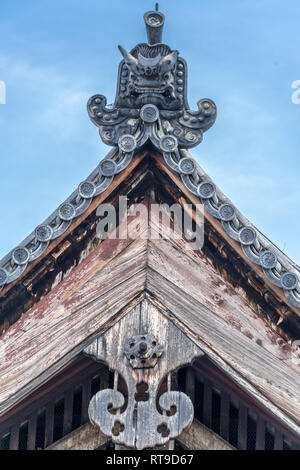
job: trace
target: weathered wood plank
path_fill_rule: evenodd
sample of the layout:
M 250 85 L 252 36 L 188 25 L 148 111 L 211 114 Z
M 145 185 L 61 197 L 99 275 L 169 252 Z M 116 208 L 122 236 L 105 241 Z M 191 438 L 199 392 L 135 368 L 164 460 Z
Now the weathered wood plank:
M 78 385 L 78 381 L 103 369 L 102 365 L 94 363 L 85 358 L 81 355 L 80 357 L 72 361 L 72 365 L 68 367 L 65 371 L 64 367 L 48 381 L 39 387 L 38 391 L 34 392 L 2 416 L 0 426 L 0 434 L 7 431 L 15 422 L 15 416 L 18 415 L 20 422 L 24 422 L 34 413 L 38 410 L 41 410 L 50 401 L 64 394 L 68 388 L 74 385 Z
M 220 419 L 220 433 L 221 437 L 227 441 L 228 441 L 229 437 L 229 417 L 230 403 L 230 399 L 229 394 L 223 391 L 221 391 L 221 398 Z
M 73 388 L 71 388 L 65 393 L 64 398 L 64 416 L 63 431 L 63 435 L 65 435 L 71 432 L 72 431 L 72 427 L 73 407 L 73 397 L 74 392 Z
M 222 277 L 206 259 L 201 252 L 195 252 L 188 249 L 188 243 L 184 243 L 183 240 L 150 240 L 148 251 L 148 265 L 163 276 L 196 300 L 222 318 L 234 329 L 239 331 L 248 338 L 281 359 L 286 360 L 289 366 L 299 371 L 300 360 L 296 351 L 275 332 L 267 322 L 258 316 L 243 297 L 226 281 Z M 180 247 L 177 246 L 180 241 Z
M 55 404 L 52 400 L 46 407 L 46 417 L 45 436 L 44 447 L 46 447 L 50 445 L 53 441 L 54 421 L 54 408 Z
M 156 272 L 148 270 L 147 279 L 147 290 L 151 293 L 151 297 L 154 303 L 158 301 L 161 308 L 172 313 L 180 321 L 181 327 L 190 334 L 193 338 L 197 337 L 200 346 L 214 362 L 224 370 L 229 372 L 232 378 L 238 382 L 245 390 L 261 402 L 267 409 L 272 410 L 286 422 L 286 417 L 280 413 L 282 409 L 289 414 L 292 421 L 288 420 L 299 435 L 299 427 L 292 423 L 296 421 L 300 422 L 299 375 L 283 362 L 238 331 L 234 329 L 218 316 L 185 293 L 174 284 L 164 278 Z
M 193 406 L 190 399 L 183 392 L 171 391 L 162 394 L 159 401 L 162 410 L 165 410 L 164 416 L 157 410 L 156 399 L 160 384 L 166 379 L 169 373 L 186 364 L 190 364 L 195 357 L 202 357 L 202 351 L 148 301 L 145 299 L 140 305 L 136 307 L 109 330 L 95 339 L 83 352 L 99 361 L 105 361 L 110 369 L 124 378 L 128 392 L 128 402 L 124 412 L 118 411 L 124 406 L 122 394 L 115 389 L 106 389 L 96 394 L 92 399 L 89 406 L 89 415 L 91 422 L 96 424 L 104 434 L 110 436 L 115 443 L 136 449 L 153 448 L 177 437 L 193 421 Z M 129 359 L 138 361 L 139 354 L 135 347 L 139 347 L 139 341 L 147 347 L 147 354 L 141 356 L 145 358 L 150 354 L 149 360 L 154 360 L 153 367 L 135 367 L 135 361 L 132 365 Z M 146 384 L 147 394 L 146 400 L 140 400 L 135 396 L 139 393 L 138 384 Z M 117 411 L 112 415 L 107 409 L 110 402 Z M 175 406 L 175 413 L 169 416 L 167 412 L 171 406 Z M 150 341 L 149 347 L 145 341 Z M 128 352 L 126 350 L 128 340 Z M 118 425 L 122 424 L 122 430 Z
M 88 407 L 91 395 L 91 379 L 89 378 L 83 382 L 82 387 L 82 398 L 81 417 L 81 424 L 85 424 L 89 420 L 88 415 Z
M 190 428 L 186 430 L 180 435 L 178 440 L 190 450 L 236 450 L 234 447 L 224 440 L 210 429 L 209 429 L 204 425 L 196 420 L 195 419 Z
M 221 391 L 221 407 L 220 412 L 222 412 L 222 392 L 225 394 L 230 393 L 229 404 L 232 400 L 235 404 L 240 402 L 246 405 L 248 409 L 256 415 L 260 415 L 267 423 L 285 435 L 293 441 L 295 439 L 295 435 L 289 432 L 282 422 L 273 418 L 265 407 L 260 404 L 258 400 L 251 396 L 234 380 L 226 373 L 218 367 L 206 356 L 201 359 L 201 361 L 197 361 L 194 365 L 195 373 L 198 379 L 202 382 L 204 377 L 209 378 L 212 382 L 217 390 Z
M 194 370 L 190 367 L 189 367 L 186 372 L 186 377 L 185 392 L 191 399 L 194 404 L 195 402 L 195 375 Z
M 17 450 L 19 446 L 19 425 L 14 425 L 12 428 L 10 435 L 9 449 L 12 450 Z
M 57 364 L 60 359 L 66 362 L 70 359 L 69 352 L 73 358 L 80 350 L 80 343 L 86 343 L 103 327 L 107 328 L 115 316 L 144 289 L 146 274 L 147 242 L 143 240 L 127 243 L 128 250 L 122 250 L 125 241 L 120 242 L 121 254 L 117 259 L 113 259 L 108 266 L 102 264 L 103 247 L 98 251 L 98 256 L 94 253 L 73 273 L 36 306 L 30 311 L 4 335 L 0 348 L 0 353 L 2 360 L 0 367 L 1 384 L 0 389 L 0 409 L 2 413 L 7 407 L 12 405 L 21 395 L 12 396 L 41 374 L 47 378 L 50 366 Z M 32 390 L 34 383 L 26 391 Z
M 238 431 L 238 449 L 242 450 L 246 450 L 247 448 L 247 422 L 248 412 L 247 408 L 244 404 L 240 403 L 239 406 L 239 410 Z
M 256 450 L 264 450 L 265 448 L 265 422 L 262 418 L 258 417 L 257 421 L 256 434 Z
M 261 322 L 244 300 L 233 292 L 226 284 L 213 285 L 214 270 L 207 276 L 199 275 L 200 271 L 207 271 L 210 265 L 192 252 L 186 254 L 181 245 L 181 252 L 174 243 L 142 240 L 112 242 L 108 246 L 103 243 L 68 277 L 44 299 L 13 326 L 3 337 L 4 341 L 0 347 L 0 353 L 5 360 L 0 365 L 0 408 L 2 412 L 52 374 L 77 354 L 96 333 L 112 324 L 121 309 L 125 315 L 126 306 L 146 288 L 158 303 L 173 311 L 190 336 L 206 347 L 207 353 L 225 370 L 229 370 L 234 378 L 241 381 L 246 390 L 255 397 L 260 390 L 259 400 L 276 412 L 281 409 L 289 413 L 293 420 L 299 419 L 299 374 L 291 370 L 297 366 L 285 356 L 289 353 L 289 346 L 280 347 L 278 335 L 272 336 L 261 331 L 265 330 L 266 324 Z M 208 297 L 221 285 L 226 302 L 223 308 L 218 300 Z M 229 310 L 234 310 L 234 322 L 228 315 Z M 251 326 L 250 336 L 246 328 L 248 322 Z M 269 397 L 271 405 L 264 399 L 264 395 Z
M 203 407 L 203 422 L 207 427 L 211 428 L 212 424 L 212 384 L 209 380 L 205 379 L 204 382 L 204 386 Z
M 96 426 L 92 426 L 90 423 L 86 423 L 69 434 L 57 441 L 47 448 L 47 450 L 95 450 L 106 443 L 108 440 L 107 436 L 103 435 Z
M 241 245 L 238 243 L 233 241 L 225 231 L 222 226 L 221 222 L 205 211 L 205 217 L 209 222 L 222 236 L 234 249 L 238 255 L 240 257 L 246 262 L 259 277 L 262 277 L 261 267 L 257 265 L 249 260 L 243 251 Z M 183 183 L 179 175 L 168 167 L 162 156 L 158 154 L 156 157 L 156 163 L 159 168 L 166 173 L 187 198 L 191 202 L 196 205 L 201 203 L 198 197 L 190 192 Z M 275 294 L 276 298 L 281 299 L 288 305 L 291 310 L 299 316 L 299 310 L 285 298 L 281 288 L 274 285 L 264 276 L 263 280 L 268 289 Z M 230 203 L 227 197 L 224 198 Z M 265 243 L 268 243 L 267 238 Z
M 281 431 L 277 430 L 275 432 L 274 446 L 274 450 L 282 450 L 283 446 L 283 436 Z
M 27 449 L 30 450 L 35 450 L 36 439 L 37 419 L 37 412 L 35 412 L 29 417 L 28 426 L 28 434 Z
M 106 443 L 109 439 L 98 430 L 96 426 L 93 426 L 89 423 L 82 426 L 53 444 L 46 449 L 49 450 L 95 450 Z M 236 449 L 211 430 L 207 428 L 196 420 L 195 419 L 190 428 L 186 430 L 179 436 L 178 440 L 190 450 L 236 450 Z
M 100 390 L 105 389 L 103 388 L 108 388 L 109 384 L 109 374 L 107 369 L 103 369 L 103 371 L 100 376 Z
M 14 281 L 9 284 L 7 284 L 1 292 L 1 296 L 3 296 L 12 288 L 24 278 L 35 266 L 58 246 L 66 237 L 88 217 L 100 204 L 104 202 L 111 193 L 119 186 L 122 181 L 124 181 L 143 159 L 148 155 L 148 151 L 144 151 L 136 155 L 127 168 L 120 173 L 114 177 L 113 181 L 107 189 L 93 200 L 89 207 L 84 213 L 73 220 L 70 226 L 61 236 L 56 239 L 52 241 L 41 257 L 37 258 L 37 259 L 30 263 L 22 275 Z

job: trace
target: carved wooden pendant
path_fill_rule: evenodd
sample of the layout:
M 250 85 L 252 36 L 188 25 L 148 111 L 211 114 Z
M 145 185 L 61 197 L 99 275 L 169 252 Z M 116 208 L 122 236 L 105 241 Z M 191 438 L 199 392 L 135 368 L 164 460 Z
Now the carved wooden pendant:
M 168 374 L 182 366 L 189 364 L 197 357 L 202 356 L 203 352 L 188 337 L 163 315 L 149 302 L 149 301 L 145 300 L 100 337 L 95 339 L 83 352 L 98 361 L 105 361 L 111 370 L 115 372 L 115 382 L 114 389 L 106 389 L 99 392 L 91 399 L 89 407 L 89 416 L 92 423 L 98 426 L 103 433 L 111 438 L 114 443 L 137 449 L 143 449 L 165 444 L 171 439 L 175 438 L 190 425 L 193 419 L 193 405 L 189 397 L 181 392 L 170 390 L 170 380 L 168 380 L 168 391 L 162 394 L 159 399 L 159 406 L 162 412 L 157 409 L 156 400 L 159 387 Z M 127 405 L 124 410 L 125 398 L 121 392 L 117 390 L 117 377 L 119 373 L 127 385 L 128 395 Z M 140 402 L 136 396 L 141 386 L 145 392 L 146 399 Z
M 106 362 L 111 370 L 115 372 L 115 384 L 114 389 L 106 389 L 99 392 L 91 399 L 89 407 L 89 416 L 92 423 L 97 425 L 104 434 L 112 438 L 113 442 L 137 449 L 143 449 L 163 444 L 176 437 L 192 423 L 194 414 L 193 405 L 189 397 L 183 393 L 170 390 L 170 379 L 168 390 L 160 396 L 159 403 L 162 413 L 156 407 L 157 392 L 164 378 L 173 371 L 186 364 L 190 364 L 195 358 L 203 355 L 202 351 L 180 330 L 164 316 L 148 301 L 145 300 L 106 332 L 97 338 L 84 350 L 85 354 L 92 356 L 95 360 Z M 122 393 L 117 390 L 117 373 L 124 379 L 128 390 L 128 402 L 124 411 L 125 399 Z M 146 401 L 138 401 L 137 394 L 141 387 L 145 391 Z

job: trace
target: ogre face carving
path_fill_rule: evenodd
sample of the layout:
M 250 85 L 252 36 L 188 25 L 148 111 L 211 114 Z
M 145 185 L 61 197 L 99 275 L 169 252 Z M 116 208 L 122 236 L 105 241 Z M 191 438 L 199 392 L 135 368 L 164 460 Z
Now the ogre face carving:
M 122 106 L 135 107 L 141 107 L 145 104 L 150 103 L 155 105 L 160 109 L 167 109 L 172 110 L 181 108 L 183 104 L 183 94 L 177 92 L 176 83 L 176 70 L 178 62 L 178 52 L 169 50 L 163 45 L 150 46 L 143 44 L 134 49 L 134 55 L 127 52 L 123 47 L 118 46 L 124 58 L 124 62 L 121 68 L 121 79 L 119 99 L 118 104 Z
M 129 52 L 119 45 L 119 49 L 123 57 L 119 67 L 117 90 L 114 105 L 106 105 L 107 101 L 104 95 L 95 95 L 88 101 L 88 112 L 93 123 L 99 128 L 100 136 L 106 144 L 116 146 L 124 153 L 124 148 L 122 136 L 133 136 L 135 140 L 134 149 L 142 147 L 149 139 L 158 150 L 168 153 L 175 152 L 178 148 L 191 148 L 200 143 L 204 132 L 212 126 L 216 118 L 216 106 L 210 99 L 203 99 L 198 102 L 198 111 L 190 110 L 187 100 L 187 66 L 184 59 L 167 45 L 160 42 L 152 42 L 161 39 L 155 34 L 155 38 L 150 35 L 150 44 L 141 43 Z M 129 156 L 130 151 L 125 150 Z

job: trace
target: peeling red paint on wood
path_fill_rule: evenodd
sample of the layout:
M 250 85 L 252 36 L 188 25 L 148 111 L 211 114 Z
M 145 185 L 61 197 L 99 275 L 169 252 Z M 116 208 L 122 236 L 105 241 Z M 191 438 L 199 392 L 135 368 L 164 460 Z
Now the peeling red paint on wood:
M 43 256 L 32 262 L 26 269 L 20 278 L 13 282 L 7 285 L 1 292 L 0 297 L 4 296 L 9 290 L 17 284 L 44 258 L 63 240 L 84 220 L 86 219 L 89 214 L 97 208 L 99 204 L 103 202 L 107 197 L 110 194 L 117 188 L 120 184 L 138 165 L 149 153 L 145 150 L 137 155 L 135 157 L 125 170 L 116 176 L 108 188 L 102 193 L 94 199 L 88 209 L 80 216 L 75 219 L 68 230 L 58 238 L 52 242 L 43 254 Z
M 221 235 L 226 242 L 228 246 L 231 246 L 236 255 L 230 258 L 231 262 L 235 258 L 239 257 L 246 262 L 246 264 L 251 272 L 248 279 L 253 281 L 256 289 L 259 282 L 261 288 L 266 285 L 270 291 L 279 302 L 280 301 L 289 306 L 290 311 L 294 312 L 298 316 L 300 316 L 300 311 L 285 298 L 281 289 L 273 284 L 264 277 L 260 271 L 260 267 L 250 261 L 243 252 L 239 244 L 230 239 L 230 238 L 224 230 L 219 220 L 216 219 L 208 213 L 205 212 L 206 219 L 216 232 Z M 161 155 L 157 155 L 156 160 L 158 168 L 164 172 L 174 183 L 177 189 L 181 190 L 185 197 L 181 198 L 182 202 L 186 197 L 188 203 L 199 204 L 199 199 L 188 190 L 182 182 L 179 175 L 172 171 L 165 163 Z M 211 239 L 214 243 L 214 236 L 211 232 Z M 239 275 L 244 276 L 243 271 Z
M 3 360 L 0 366 L 1 385 L 0 390 L 0 403 L 9 405 L 21 394 L 32 388 L 42 374 L 53 369 L 64 358 L 80 350 L 84 342 L 112 324 L 118 312 L 146 289 L 152 291 L 153 295 L 160 298 L 162 289 L 165 281 L 171 288 L 170 292 L 165 291 L 163 299 L 167 306 L 172 289 L 181 293 L 180 297 L 186 296 L 192 305 L 198 305 L 198 323 L 204 320 L 203 308 L 209 309 L 211 316 L 204 321 L 210 321 L 215 335 L 217 325 L 221 325 L 222 335 L 230 337 L 232 342 L 244 340 L 246 346 L 262 358 L 267 357 L 282 367 L 282 377 L 298 377 L 291 371 L 297 367 L 292 361 L 293 353 L 286 343 L 280 343 L 280 337 L 274 333 L 266 322 L 259 318 L 243 297 L 229 285 L 206 259 L 203 253 L 187 251 L 187 243 L 184 239 L 176 240 L 144 240 L 140 238 L 136 240 L 107 240 L 101 243 L 70 275 L 54 288 L 52 292 L 29 311 L 4 335 L 0 350 Z M 257 376 L 248 370 L 249 365 L 242 356 L 238 364 L 234 358 L 235 349 L 221 352 L 223 339 L 220 335 L 218 342 L 210 344 L 241 374 L 279 403 L 282 409 L 293 407 L 297 415 L 297 402 L 293 397 L 287 405 L 282 398 L 284 394 L 283 390 L 275 393 L 276 382 L 265 385 L 267 377 L 261 383 Z M 186 313 L 191 336 L 203 334 L 191 313 Z M 157 229 L 155 219 L 151 218 L 152 229 Z M 148 222 L 142 228 L 142 232 L 148 231 Z M 156 286 L 153 291 L 153 280 L 157 277 Z M 179 299 L 177 305 L 180 309 Z
M 4 361 L 0 364 L 0 403 L 10 407 L 16 399 L 36 387 L 39 375 L 52 373 L 74 354 L 78 353 L 87 340 L 110 326 L 121 311 L 125 312 L 129 304 L 148 291 L 158 300 L 169 304 L 178 315 L 182 315 L 167 297 L 163 287 L 170 286 L 198 308 L 197 316 L 190 315 L 183 302 L 182 308 L 186 316 L 186 327 L 192 337 L 196 336 L 213 348 L 213 334 L 218 341 L 215 345 L 218 355 L 222 356 L 222 348 L 231 347 L 229 338 L 232 333 L 233 357 L 225 349 L 223 355 L 230 366 L 265 394 L 280 408 L 290 414 L 294 406 L 295 416 L 299 417 L 299 402 L 291 384 L 291 398 L 278 379 L 280 369 L 288 384 L 297 379 L 299 356 L 258 313 L 259 309 L 246 288 L 233 282 L 224 263 L 232 264 L 249 283 L 276 312 L 282 309 L 276 288 L 269 292 L 261 278 L 255 272 L 243 273 L 239 263 L 239 257 L 243 262 L 241 252 L 231 256 L 232 241 L 227 240 L 220 246 L 220 228 L 216 222 L 207 236 L 218 252 L 222 253 L 224 265 L 206 251 L 192 252 L 187 249 L 187 242 L 182 238 L 178 240 L 109 240 L 102 242 L 93 249 L 92 244 L 97 242 L 90 240 L 90 252 L 89 256 L 73 269 L 72 258 L 68 269 L 73 270 L 65 279 L 61 280 L 65 273 L 60 274 L 56 280 L 57 284 L 52 291 L 35 305 L 33 296 L 27 300 L 27 307 L 32 306 L 2 337 L 0 349 Z M 243 356 L 238 363 L 236 347 L 240 345 L 240 356 L 244 340 L 248 351 L 252 349 L 261 362 L 266 355 L 269 367 L 273 359 L 276 366 L 275 380 L 269 369 L 263 377 L 253 371 L 251 363 L 247 364 Z M 221 329 L 204 339 L 199 324 L 206 319 L 204 315 L 211 316 L 211 324 Z M 67 255 L 72 246 L 68 240 L 57 247 L 59 255 Z M 31 283 L 35 275 L 33 268 L 32 278 L 26 278 L 24 282 L 28 295 L 32 292 Z M 156 219 L 150 221 L 159 233 L 159 224 Z M 142 225 L 140 229 L 140 236 L 149 228 Z M 286 317 L 290 315 L 290 310 L 286 308 L 282 314 Z M 54 265 L 47 259 L 50 273 Z M 222 342 L 221 330 L 227 340 Z M 85 237 L 81 232 L 77 240 Z M 258 363 L 259 372 L 264 372 Z M 250 262 L 249 270 L 254 270 Z M 283 330 L 282 335 L 288 336 Z

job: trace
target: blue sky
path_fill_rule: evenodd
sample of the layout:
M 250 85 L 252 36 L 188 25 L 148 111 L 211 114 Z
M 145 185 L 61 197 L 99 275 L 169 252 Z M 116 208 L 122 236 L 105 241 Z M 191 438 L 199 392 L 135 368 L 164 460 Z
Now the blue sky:
M 0 80 L 5 81 L 7 90 L 6 105 L 0 105 L 0 171 L 1 199 L 0 258 L 17 245 L 59 205 L 97 165 L 109 150 L 99 139 L 96 127 L 90 122 L 86 110 L 86 102 L 91 95 L 98 93 L 106 95 L 110 104 L 114 101 L 118 65 L 121 59 L 117 44 L 129 49 L 146 40 L 143 12 L 153 9 L 155 2 L 136 0 L 121 1 L 81 0 L 0 0 Z M 187 59 L 189 70 L 188 98 L 191 109 L 196 109 L 196 102 L 203 97 L 213 98 L 218 108 L 217 122 L 205 135 L 202 143 L 191 152 L 204 169 L 244 215 L 293 260 L 300 264 L 299 240 L 300 222 L 299 212 L 300 190 L 299 182 L 300 106 L 292 103 L 292 82 L 300 79 L 300 37 L 299 30 L 300 0 L 160 0 L 160 10 L 167 16 L 163 40 Z

